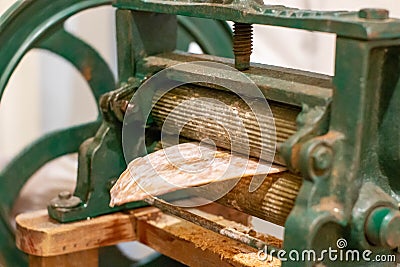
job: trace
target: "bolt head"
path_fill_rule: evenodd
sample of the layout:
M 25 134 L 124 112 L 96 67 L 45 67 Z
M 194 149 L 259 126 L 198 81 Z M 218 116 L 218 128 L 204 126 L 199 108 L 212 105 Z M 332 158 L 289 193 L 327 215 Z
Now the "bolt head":
M 366 232 L 368 240 L 373 244 L 379 246 L 387 247 L 392 249 L 400 246 L 400 212 L 397 210 L 390 207 L 379 207 L 372 211 L 367 220 L 366 227 Z
M 395 210 L 391 210 L 389 214 L 385 216 L 384 221 L 382 222 L 381 237 L 382 242 L 383 240 L 384 245 L 390 248 L 395 248 L 400 246 L 400 212 Z
M 70 192 L 66 191 L 65 191 L 58 193 L 58 196 L 50 201 L 50 206 L 53 208 L 73 208 L 78 206 L 81 204 L 81 200 L 79 197 L 73 196 Z
M 72 195 L 69 191 L 63 191 L 59 193 L 58 196 L 59 199 L 63 199 L 64 200 L 69 199 L 73 196 Z
M 365 8 L 367 9 L 362 9 L 358 12 L 358 16 L 359 18 L 375 20 L 379 20 L 388 19 L 389 17 L 389 11 L 385 9 Z
M 331 148 L 327 146 L 323 145 L 319 145 L 321 146 L 316 147 L 312 154 L 313 166 L 316 170 L 320 171 L 324 171 L 329 169 L 331 167 L 333 158 L 333 152 Z

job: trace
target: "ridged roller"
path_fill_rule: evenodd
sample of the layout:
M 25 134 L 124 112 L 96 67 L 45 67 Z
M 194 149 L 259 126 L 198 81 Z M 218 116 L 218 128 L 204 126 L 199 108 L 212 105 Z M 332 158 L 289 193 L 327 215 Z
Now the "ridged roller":
M 260 154 L 260 142 L 264 142 L 269 153 L 275 153 L 275 145 L 265 135 L 265 139 L 261 139 L 259 127 L 271 127 L 271 117 L 261 113 L 260 126 L 255 122 L 255 118 L 247 104 L 236 95 L 226 91 L 211 89 L 197 85 L 183 85 L 162 96 L 153 108 L 152 115 L 157 125 L 161 128 L 167 116 L 172 124 L 163 128 L 165 133 L 174 135 L 180 134 L 180 142 L 195 140 L 200 141 L 205 138 L 211 138 L 217 146 L 227 149 L 232 147 L 226 131 L 219 123 L 223 122 L 230 123 L 231 128 L 237 127 L 231 115 L 217 108 L 212 103 L 192 101 L 197 98 L 211 98 L 220 101 L 233 109 L 241 120 L 248 135 L 250 150 L 250 155 L 259 158 Z M 281 173 L 269 175 L 257 190 L 250 193 L 249 188 L 251 177 L 243 177 L 229 193 L 217 201 L 226 206 L 231 207 L 251 215 L 283 226 L 293 206 L 302 182 L 301 178 L 286 171 Z M 278 104 L 274 102 L 268 102 L 274 118 L 276 130 L 276 139 L 278 143 L 283 142 L 296 131 L 296 118 L 300 110 L 295 107 Z M 171 137 L 164 139 L 166 148 L 171 145 Z M 233 138 L 237 141 L 246 136 L 239 134 Z M 282 164 L 280 158 L 275 156 L 275 162 Z M 184 125 L 179 134 L 175 128 Z M 190 100 L 190 107 L 181 103 Z M 257 100 L 251 103 L 257 105 Z M 162 95 L 158 94 L 157 98 Z
M 294 205 L 297 195 L 302 183 L 301 177 L 293 175 L 286 171 L 281 173 L 268 175 L 260 187 L 255 191 L 250 193 L 249 188 L 251 177 L 243 177 L 231 191 L 217 202 L 226 206 L 231 207 L 256 217 L 266 220 L 275 224 L 283 226 L 288 216 Z
M 271 174 L 266 177 L 260 187 L 253 192 L 249 192 L 249 188 L 252 177 L 242 177 L 233 189 L 227 194 L 216 201 L 223 205 L 240 211 L 245 213 L 273 223 L 283 227 L 287 218 L 294 205 L 297 195 L 302 183 L 302 178 L 298 176 L 294 175 L 287 171 L 279 173 Z M 154 149 L 157 150 L 171 146 L 169 142 L 169 137 L 162 145 L 160 141 Z M 206 198 L 214 199 L 212 193 L 209 197 L 206 191 L 198 194 Z M 189 142 L 190 140 L 180 138 L 180 142 Z
M 274 125 L 272 123 L 271 114 L 259 114 L 260 120 L 258 124 L 254 115 L 249 106 L 237 95 L 226 91 L 211 89 L 202 86 L 188 85 L 183 85 L 163 95 L 154 106 L 152 111 L 152 115 L 157 125 L 161 128 L 168 115 L 169 124 L 164 125 L 163 133 L 175 135 L 178 134 L 183 137 L 194 140 L 200 141 L 207 138 L 212 139 L 217 146 L 227 149 L 237 150 L 240 153 L 249 147 L 249 155 L 266 160 L 271 160 L 272 155 L 276 152 L 276 143 L 283 143 L 287 138 L 296 132 L 296 117 L 300 111 L 298 107 L 287 106 L 270 101 L 269 105 L 273 115 Z M 197 98 L 209 98 L 220 102 L 230 107 L 234 112 L 227 112 L 226 109 L 220 108 L 213 102 L 199 102 L 193 101 Z M 273 162 L 280 164 L 285 164 L 276 154 Z M 255 100 L 250 103 L 252 105 L 263 105 L 262 101 Z M 260 126 L 264 129 L 265 133 L 261 139 Z M 272 134 L 275 126 L 276 134 L 276 142 Z M 226 129 L 225 125 L 230 128 L 230 135 Z M 262 155 L 261 142 L 264 146 Z M 235 146 L 231 146 L 233 141 Z M 181 126 L 182 130 L 178 130 Z

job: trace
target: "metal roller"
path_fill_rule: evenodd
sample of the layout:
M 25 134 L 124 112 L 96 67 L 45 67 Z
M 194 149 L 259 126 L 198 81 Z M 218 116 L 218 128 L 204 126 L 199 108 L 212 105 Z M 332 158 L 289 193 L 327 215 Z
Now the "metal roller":
M 180 142 L 185 142 L 189 139 L 200 141 L 208 137 L 218 146 L 230 150 L 232 139 L 242 144 L 245 150 L 246 140 L 240 138 L 249 138 L 249 156 L 260 158 L 261 141 L 266 145 L 267 155 L 275 152 L 275 143 L 268 139 L 268 134 L 261 140 L 260 127 L 267 128 L 275 127 L 276 135 L 276 140 L 279 144 L 296 132 L 296 118 L 301 109 L 296 107 L 278 104 L 270 100 L 269 105 L 272 112 L 275 125 L 271 124 L 271 117 L 266 114 L 261 114 L 259 124 L 250 107 L 238 96 L 231 92 L 210 89 L 200 85 L 183 85 L 163 95 L 159 92 L 155 95 L 155 99 L 160 98 L 155 104 L 152 113 L 155 122 L 168 136 L 164 140 L 163 147 L 169 147 L 174 139 L 171 135 L 180 135 Z M 287 172 L 269 175 L 257 190 L 250 194 L 249 189 L 251 177 L 243 177 L 231 191 L 217 202 L 226 206 L 231 207 L 251 215 L 282 226 L 293 207 L 297 194 L 302 182 L 301 178 Z M 192 101 L 196 99 L 211 98 L 221 102 L 234 110 L 244 126 L 247 135 L 230 136 L 224 126 L 224 122 L 231 122 L 230 127 L 240 129 L 240 122 L 224 109 L 216 110 L 218 108 L 213 101 L 207 102 Z M 273 162 L 283 164 L 283 160 L 276 156 Z M 262 102 L 255 100 L 251 104 L 256 105 Z M 161 142 L 155 149 L 161 149 Z M 167 117 L 169 122 L 164 125 Z M 202 196 L 207 197 L 206 191 Z
M 186 138 L 199 141 L 209 138 L 218 146 L 226 149 L 239 150 L 234 152 L 246 151 L 249 147 L 249 155 L 266 160 L 271 160 L 271 155 L 275 155 L 276 143 L 282 143 L 290 136 L 296 132 L 296 118 L 300 111 L 298 107 L 283 105 L 270 101 L 269 105 L 273 115 L 273 119 L 269 114 L 260 114 L 258 123 L 251 108 L 240 97 L 233 93 L 219 90 L 214 90 L 198 85 L 183 85 L 165 94 L 156 102 L 152 111 L 153 118 L 158 126 L 162 127 L 163 133 L 178 135 Z M 235 112 L 228 112 L 224 109 L 215 105 L 214 101 L 206 101 L 201 102 L 193 100 L 205 98 L 214 100 L 224 104 L 231 108 Z M 284 164 L 283 160 L 277 154 L 274 159 L 274 163 Z M 251 102 L 252 106 L 262 105 L 262 102 L 255 99 Z M 263 128 L 267 134 L 261 138 L 260 128 Z M 263 144 L 265 154 L 261 155 L 261 144 Z M 226 128 L 227 124 L 232 131 L 229 133 Z M 161 93 L 156 94 L 155 99 L 159 98 Z M 167 116 L 169 123 L 164 125 Z M 274 131 L 276 132 L 276 140 L 273 135 Z M 231 145 L 235 142 L 236 147 Z
M 279 173 L 268 175 L 261 186 L 255 191 L 250 193 L 249 188 L 251 177 L 245 177 L 241 178 L 237 185 L 226 195 L 217 201 L 219 203 L 226 206 L 231 207 L 243 212 L 279 225 L 283 226 L 288 216 L 294 205 L 295 200 L 302 183 L 302 178 L 286 172 Z
M 287 171 L 279 173 L 269 174 L 258 189 L 253 192 L 249 192 L 249 188 L 252 176 L 242 177 L 232 190 L 227 194 L 216 201 L 223 205 L 281 226 L 284 226 L 286 220 L 294 205 L 295 200 L 302 184 L 302 178 L 298 176 L 294 175 Z M 172 146 L 169 142 L 174 137 L 167 137 L 163 143 L 159 142 L 155 147 L 155 151 Z M 214 199 L 212 193 L 204 191 L 199 191 L 199 195 L 205 198 Z M 182 143 L 191 141 L 189 139 L 181 138 L 178 140 Z

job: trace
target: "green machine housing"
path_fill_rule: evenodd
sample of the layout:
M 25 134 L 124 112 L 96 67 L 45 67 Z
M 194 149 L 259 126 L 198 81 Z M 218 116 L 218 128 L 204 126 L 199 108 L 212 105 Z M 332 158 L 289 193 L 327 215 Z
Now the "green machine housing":
M 114 0 L 113 4 L 116 8 L 119 88 L 113 91 L 114 83 L 94 79 L 101 116 L 95 123 L 70 130 L 65 135 L 78 135 L 79 163 L 77 186 L 73 195 L 61 194 L 50 204 L 48 210 L 51 217 L 62 222 L 69 222 L 121 210 L 144 206 L 144 202 L 135 202 L 111 209 L 108 204 L 110 200 L 109 190 L 117 178 L 127 167 L 122 146 L 122 130 L 124 114 L 136 89 L 151 76 L 163 69 L 181 63 L 195 61 L 212 61 L 234 66 L 255 82 L 272 106 L 272 111 L 279 110 L 287 122 L 277 126 L 278 140 L 276 163 L 283 164 L 290 170 L 284 175 L 298 186 L 291 191 L 294 196 L 277 208 L 275 212 L 250 214 L 285 226 L 284 250 L 310 250 L 321 251 L 330 247 L 336 248 L 338 238 L 347 239 L 349 249 L 370 250 L 376 254 L 397 255 L 400 244 L 400 121 L 398 117 L 400 113 L 400 20 L 390 18 L 387 10 L 363 9 L 358 12 L 301 10 L 282 6 L 272 6 L 253 1 Z M 333 77 L 302 71 L 249 63 L 251 51 L 251 24 L 260 24 L 336 34 L 335 73 Z M 219 21 L 231 21 L 235 23 L 233 38 L 233 55 L 229 33 L 223 38 L 226 28 L 212 38 L 196 38 L 205 52 L 213 55 L 193 55 L 176 50 L 186 37 L 186 47 L 190 38 L 181 31 L 205 23 L 205 19 L 216 20 L 215 25 L 226 27 Z M 43 38 L 35 43 L 36 47 L 53 48 L 66 32 L 53 30 L 50 38 Z M 215 87 L 194 84 L 181 89 L 180 95 L 203 90 L 222 91 Z M 376 266 L 375 262 L 330 262 L 326 265 Z M 282 266 L 313 266 L 314 262 L 288 262 Z M 177 79 L 183 75 L 189 79 L 197 74 L 188 70 L 177 74 Z M 256 210 L 244 198 L 242 211 Z M 149 145 L 157 141 L 158 134 L 148 135 Z M 148 109 L 152 101 L 144 101 L 140 109 Z M 130 157 L 142 156 L 142 151 L 132 151 Z M 107 73 L 99 64 L 94 66 L 99 73 Z M 395 266 L 393 261 L 378 266 Z M 8 170 L 7 176 L 12 175 L 12 165 Z M 220 76 L 229 79 L 229 72 Z M 83 69 L 82 63 L 77 63 L 78 68 Z M 220 201 L 228 206 L 230 201 Z M 158 114 L 152 114 L 156 122 Z M 86 1 L 75 1 L 77 5 Z

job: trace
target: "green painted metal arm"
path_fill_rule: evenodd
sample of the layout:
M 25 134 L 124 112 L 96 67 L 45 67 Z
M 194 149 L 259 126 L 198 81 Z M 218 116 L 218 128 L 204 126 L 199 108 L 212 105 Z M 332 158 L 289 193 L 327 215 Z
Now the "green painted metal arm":
M 11 247 L 8 240 L 14 240 L 12 227 L 10 225 L 10 211 L 22 188 L 34 172 L 46 163 L 54 159 L 63 155 L 76 152 L 83 141 L 95 134 L 101 122 L 93 122 L 87 124 L 51 133 L 42 137 L 25 149 L 6 166 L 0 173 L 0 181 L 1 185 L 0 190 L 0 232 L 5 232 L 1 236 L 0 249 L 9 264 L 20 261 L 16 255 L 17 250 L 14 246 L 13 241 Z M 4 251 L 10 251 L 10 256 L 4 255 Z M 18 264 L 9 266 L 22 266 Z
M 92 137 L 96 132 L 100 125 L 100 121 L 93 122 L 70 128 L 58 131 L 45 135 L 26 148 L 7 165 L 0 173 L 1 190 L 0 199 L 0 204 L 3 211 L 9 211 L 18 195 L 21 188 L 34 173 L 37 170 L 46 163 L 58 157 L 78 151 L 80 145 L 88 138 Z
M 35 1 L 19 1 L 0 18 L 0 42 L 3 46 L 0 50 L 0 100 L 5 90 L 7 83 L 13 72 L 25 54 L 33 48 L 45 49 L 58 55 L 70 62 L 86 79 L 96 99 L 100 98 L 103 93 L 114 88 L 115 81 L 111 71 L 100 55 L 89 46 L 74 36 L 64 31 L 62 24 L 67 18 L 84 9 L 112 3 L 109 1 L 100 0 L 85 1 L 77 0 L 71 1 L 37 0 Z M 94 135 L 100 124 L 100 120 L 90 123 L 51 133 L 42 137 L 23 151 L 0 172 L 0 231 L 2 239 L 0 241 L 0 266 L 3 261 L 6 266 L 25 266 L 27 263 L 23 253 L 17 250 L 14 243 L 13 231 L 10 225 L 9 217 L 10 211 L 22 187 L 34 172 L 51 160 L 63 155 L 76 152 L 83 141 Z M 70 50 L 64 49 L 67 44 Z
M 53 53 L 63 58 L 74 66 L 81 74 L 88 84 L 97 103 L 102 95 L 115 88 L 115 83 L 114 76 L 109 66 L 99 54 L 90 46 L 78 38 L 61 28 L 59 28 L 56 32 L 42 38 L 34 47 L 44 49 Z
M 54 26 L 64 22 L 69 17 L 83 10 L 94 7 L 104 5 L 111 4 L 111 0 L 71 0 L 67 1 L 61 0 L 38 0 L 34 1 L 20 1 L 12 7 L 0 21 L 0 42 L 2 45 L 0 52 L 0 99 L 11 75 L 20 61 L 27 52 L 34 47 L 35 43 L 42 38 L 44 34 Z
M 84 1 L 75 1 L 75 5 L 67 4 L 62 1 L 56 4 L 59 16 L 49 20 L 49 15 L 39 19 L 34 16 L 31 18 L 37 25 L 36 31 L 41 34 L 34 34 L 35 38 L 25 36 L 24 27 L 18 27 L 17 32 L 9 32 L 10 28 L 16 27 L 26 19 L 26 13 L 36 12 L 45 6 L 49 5 L 49 1 L 35 1 L 33 2 L 23 2 L 14 6 L 14 13 L 7 13 L 1 24 L 2 30 L 0 36 L 0 40 L 4 40 L 3 44 L 7 49 L 0 50 L 0 66 L 6 68 L 1 72 L 3 85 L 0 89 L 0 93 L 4 92 L 6 82 L 20 59 L 16 54 L 26 52 L 35 47 L 45 49 L 62 57 L 75 66 L 87 81 L 97 101 L 102 94 L 114 88 L 115 82 L 111 71 L 100 55 L 84 42 L 65 31 L 59 26 L 69 16 L 85 8 L 91 7 L 94 2 L 88 3 Z M 47 162 L 57 157 L 70 153 L 76 152 L 83 141 L 94 135 L 101 122 L 97 121 L 92 123 L 55 132 L 45 136 L 33 144 L 13 160 L 0 174 L 2 183 L 7 183 L 1 189 L 6 191 L 0 197 L 3 210 L 9 210 L 23 185 L 34 172 Z M 96 1 L 95 5 L 110 3 L 106 1 Z M 17 47 L 18 44 L 25 44 L 25 47 Z M 51 11 L 57 12 L 53 5 Z M 35 25 L 29 25 L 29 30 Z M 55 32 L 53 27 L 59 27 Z M 10 178 L 13 182 L 6 182 Z M 17 165 L 25 167 L 20 169 Z M 69 49 L 64 49 L 66 44 Z M 47 24 L 51 22 L 57 25 Z M 54 30 L 45 32 L 50 29 Z
M 321 32 L 335 33 L 340 36 L 362 39 L 386 39 L 400 37 L 400 33 L 398 29 L 400 25 L 400 20 L 396 19 L 386 20 L 388 15 L 384 12 L 376 12 L 372 15 L 378 19 L 368 19 L 368 12 L 328 11 L 303 10 L 274 5 L 262 5 L 253 0 L 247 1 L 228 1 L 225 3 L 219 3 L 216 1 L 188 1 L 156 0 L 116 0 L 115 4 L 116 8 L 181 15 L 193 17 L 206 18 L 228 21 L 232 21 L 244 23 L 278 26 Z

